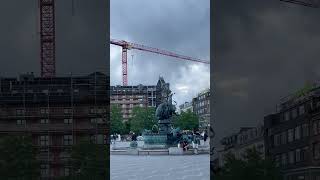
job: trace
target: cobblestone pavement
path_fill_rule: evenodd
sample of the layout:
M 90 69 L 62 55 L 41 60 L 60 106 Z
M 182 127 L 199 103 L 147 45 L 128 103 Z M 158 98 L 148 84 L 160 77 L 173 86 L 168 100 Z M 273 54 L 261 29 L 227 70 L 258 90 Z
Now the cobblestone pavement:
M 110 160 L 111 165 L 110 169 L 111 173 L 111 180 L 176 180 L 210 180 L 210 155 L 169 156 L 141 156 L 119 155 L 111 155 Z

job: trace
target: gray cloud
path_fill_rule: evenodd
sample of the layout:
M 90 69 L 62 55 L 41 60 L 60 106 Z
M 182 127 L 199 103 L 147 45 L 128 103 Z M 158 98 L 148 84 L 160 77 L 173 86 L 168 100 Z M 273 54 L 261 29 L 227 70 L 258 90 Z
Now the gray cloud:
M 88 73 L 99 70 L 105 72 L 108 68 L 106 67 L 109 58 L 106 56 L 107 20 L 107 1 L 91 0 L 92 1 L 82 0 L 75 0 L 75 14 L 72 16 L 71 0 L 56 0 L 56 56 L 57 74 L 69 74 L 71 71 L 76 74 L 81 74 Z M 1 39 L 0 44 L 1 53 L 0 55 L 0 76 L 16 76 L 21 73 L 33 71 L 38 74 L 40 73 L 39 33 L 38 6 L 38 0 L 29 0 L 25 1 L 15 0 L 2 0 L 0 6 L 0 19 L 1 23 L 0 34 Z
M 264 116 L 275 111 L 276 105 L 281 98 L 295 91 L 300 88 L 308 81 L 315 81 L 319 79 L 319 50 L 320 26 L 316 23 L 319 18 L 319 9 L 315 9 L 283 3 L 277 0 L 265 1 L 258 1 L 248 0 L 240 1 L 222 0 L 215 3 L 214 21 L 215 32 L 214 36 L 215 40 L 214 45 L 215 60 L 213 62 L 214 69 L 213 74 L 213 80 L 217 86 L 215 86 L 214 101 L 214 125 L 217 132 L 217 140 L 221 137 L 237 130 L 242 126 L 254 126 L 259 122 L 263 121 Z M 229 88 L 235 88 L 242 92 L 247 92 L 248 98 L 234 97 L 231 90 L 226 90 L 226 86 L 219 86 L 219 84 L 231 84 L 239 78 L 247 78 L 246 85 L 242 86 L 235 84 Z
M 199 1 L 195 0 L 173 1 L 167 0 L 157 1 L 139 0 L 135 1 L 125 0 L 111 0 L 111 4 L 110 8 L 111 14 L 111 37 L 121 40 L 125 40 L 163 49 L 210 61 L 209 52 L 210 26 L 209 22 L 210 18 L 209 0 Z M 162 56 L 141 51 L 130 50 L 128 54 L 128 63 L 129 85 L 143 84 L 148 85 L 156 84 L 159 76 L 163 76 L 171 85 L 171 88 L 176 94 L 174 98 L 181 104 L 185 101 L 190 101 L 192 97 L 202 90 L 209 87 L 210 83 L 210 69 L 208 65 L 205 65 L 181 61 L 170 57 Z M 121 73 L 121 48 L 116 46 L 111 45 L 111 84 L 122 84 Z

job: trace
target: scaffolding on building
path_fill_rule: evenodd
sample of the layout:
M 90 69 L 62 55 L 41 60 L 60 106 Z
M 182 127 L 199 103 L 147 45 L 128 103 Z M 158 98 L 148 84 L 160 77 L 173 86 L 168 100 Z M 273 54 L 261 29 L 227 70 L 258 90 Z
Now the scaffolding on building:
M 71 168 L 69 162 L 66 162 L 70 157 L 67 152 L 70 152 L 73 144 L 77 142 L 83 134 L 90 135 L 91 141 L 94 137 L 96 143 L 98 143 L 99 134 L 103 135 L 103 143 L 108 143 L 108 117 L 107 110 L 109 102 L 109 78 L 105 75 L 97 72 L 86 76 L 82 76 L 71 74 L 66 76 L 62 76 L 46 78 L 35 78 L 32 74 L 22 75 L 19 79 L 15 78 L 6 78 L 0 77 L 0 134 L 19 134 L 23 133 L 32 135 L 35 148 L 39 148 L 40 151 L 38 159 L 42 162 L 44 170 L 48 176 L 58 176 L 63 165 L 67 168 Z M 71 133 L 71 141 L 64 140 Z M 91 125 L 87 122 L 91 120 Z

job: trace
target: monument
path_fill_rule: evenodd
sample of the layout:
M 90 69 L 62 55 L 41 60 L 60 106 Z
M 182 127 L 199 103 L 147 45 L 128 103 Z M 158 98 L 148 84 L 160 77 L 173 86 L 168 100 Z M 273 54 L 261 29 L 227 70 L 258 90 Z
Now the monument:
M 155 130 L 146 130 L 143 132 L 144 142 L 144 148 L 148 149 L 157 148 L 167 148 L 171 146 L 177 146 L 178 142 L 182 139 L 177 135 L 181 132 L 179 128 L 174 129 L 172 126 L 172 117 L 175 113 L 176 108 L 175 107 L 172 103 L 172 99 L 173 93 L 167 88 L 163 90 L 165 97 L 163 102 L 157 107 L 156 112 L 156 117 L 158 121 L 158 123 L 157 128 L 152 128 L 154 129 L 158 129 L 158 132 L 155 132 Z

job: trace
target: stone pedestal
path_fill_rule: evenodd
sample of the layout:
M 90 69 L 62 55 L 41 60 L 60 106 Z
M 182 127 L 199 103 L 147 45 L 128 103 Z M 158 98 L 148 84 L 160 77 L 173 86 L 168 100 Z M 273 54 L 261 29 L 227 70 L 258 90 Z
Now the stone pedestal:
M 128 155 L 138 155 L 138 149 L 134 148 L 129 148 L 127 151 Z
M 167 150 L 169 150 L 169 155 L 183 155 L 183 148 L 173 147 L 171 147 Z

